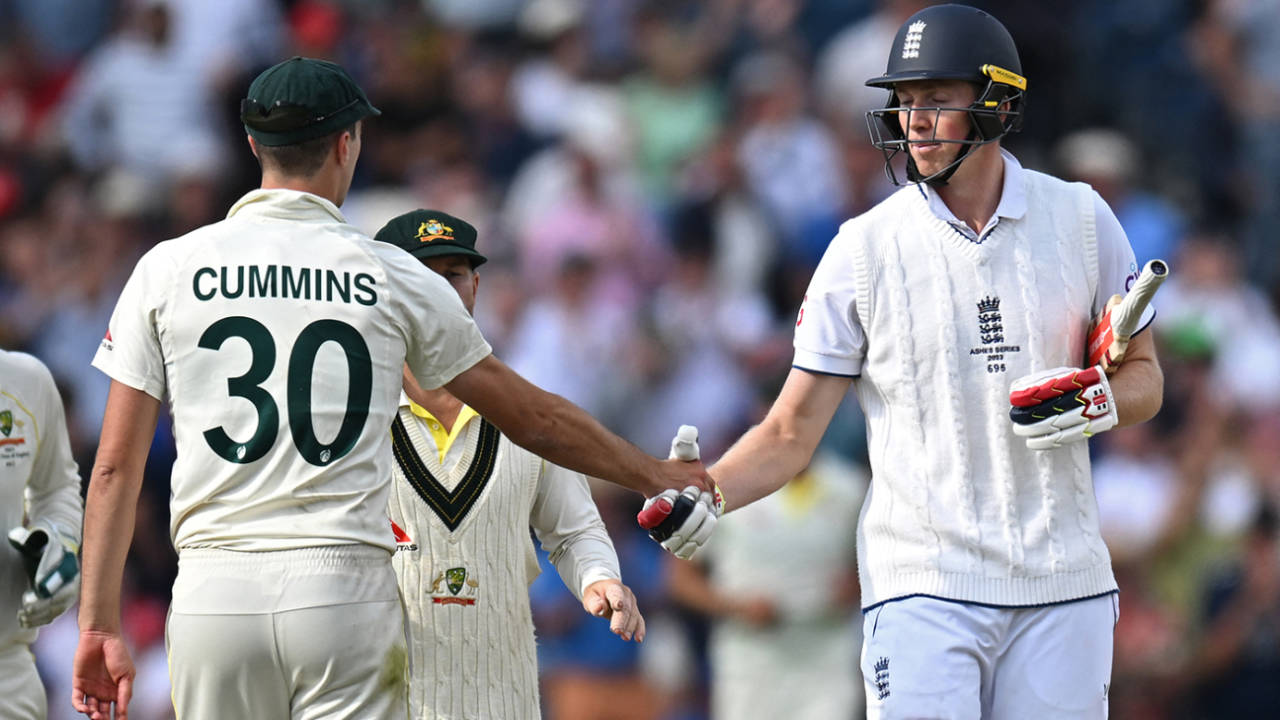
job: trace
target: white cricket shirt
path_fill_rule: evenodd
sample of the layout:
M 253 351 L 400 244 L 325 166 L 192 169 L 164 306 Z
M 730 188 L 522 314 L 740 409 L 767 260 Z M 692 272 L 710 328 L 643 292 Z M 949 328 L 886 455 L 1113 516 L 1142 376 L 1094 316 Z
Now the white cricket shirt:
M 395 548 L 385 517 L 390 477 L 389 427 L 397 407 L 405 362 L 424 388 L 439 388 L 492 352 L 450 285 L 401 249 L 372 240 L 347 223 L 334 204 L 310 193 L 283 189 L 251 191 L 233 206 L 226 219 L 155 247 L 140 260 L 122 293 L 93 364 L 117 381 L 171 403 L 177 451 L 172 480 L 171 531 L 176 549 L 200 547 L 258 551 L 356 543 Z
M 27 527 L 36 522 L 50 525 L 66 538 L 79 544 L 83 514 L 79 475 L 71 451 L 63 406 L 50 371 L 37 359 L 27 354 L 0 350 L 0 534 L 23 524 L 25 512 Z M 5 542 L 0 552 L 0 648 L 14 642 L 29 643 L 35 639 L 36 630 L 23 630 L 18 623 L 17 616 L 23 592 L 31 587 L 20 555 Z

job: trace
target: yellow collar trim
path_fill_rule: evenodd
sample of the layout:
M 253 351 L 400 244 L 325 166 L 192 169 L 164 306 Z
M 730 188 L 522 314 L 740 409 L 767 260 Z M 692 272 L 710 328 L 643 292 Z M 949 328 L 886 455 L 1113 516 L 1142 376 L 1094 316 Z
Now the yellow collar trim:
M 457 438 L 461 435 L 470 421 L 480 416 L 475 410 L 464 404 L 452 428 L 445 428 L 443 423 L 438 420 L 427 410 L 409 399 L 409 408 L 412 414 L 425 421 L 424 424 L 430 433 L 437 447 L 441 465 L 443 464 L 449 449 Z

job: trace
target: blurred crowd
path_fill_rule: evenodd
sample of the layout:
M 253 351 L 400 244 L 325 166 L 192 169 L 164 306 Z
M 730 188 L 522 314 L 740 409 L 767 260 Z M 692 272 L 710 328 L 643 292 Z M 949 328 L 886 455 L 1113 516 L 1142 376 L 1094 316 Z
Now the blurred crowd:
M 91 467 L 108 381 L 89 366 L 121 286 L 140 254 L 156 243 L 222 217 L 235 199 L 257 185 L 257 169 L 237 119 L 238 101 L 256 72 L 293 54 L 333 59 L 350 70 L 384 114 L 367 122 L 355 183 L 343 210 L 350 222 L 371 234 L 393 215 L 421 206 L 442 209 L 476 224 L 485 255 L 476 319 L 499 356 L 536 383 L 567 397 L 646 450 L 661 456 L 679 423 L 699 426 L 704 459 L 713 459 L 764 411 L 789 367 L 791 327 L 810 274 L 838 225 L 891 193 L 881 155 L 868 142 L 864 113 L 887 99 L 862 81 L 882 73 L 893 34 L 923 0 L 2 0 L 0 21 L 0 346 L 32 352 L 49 364 L 60 384 L 82 475 Z M 1280 232 L 1280 0 L 1078 0 L 1068 3 L 971 0 L 1005 22 L 1017 41 L 1029 87 L 1025 130 L 1005 144 L 1026 166 L 1092 184 L 1116 212 L 1142 262 L 1167 259 L 1174 275 L 1157 296 L 1156 334 L 1166 378 L 1164 410 L 1149 424 L 1104 434 L 1093 442 L 1096 492 L 1122 592 L 1111 697 L 1112 716 L 1131 720 L 1243 718 L 1280 706 L 1280 260 L 1272 241 Z M 708 718 L 718 638 L 775 643 L 815 616 L 786 611 L 802 595 L 849 651 L 848 682 L 858 689 L 856 592 L 834 568 L 810 572 L 783 563 L 746 581 L 730 577 L 733 555 L 717 551 L 692 577 L 633 527 L 640 498 L 601 485 L 599 502 L 651 629 L 643 646 L 622 643 L 584 613 L 551 572 L 533 586 L 548 718 Z M 176 559 L 168 539 L 168 472 L 175 444 L 163 418 L 151 454 L 126 581 L 125 626 L 140 664 L 133 718 L 170 718 L 162 632 Z M 851 399 L 832 423 L 805 489 L 784 498 L 779 518 L 818 511 L 822 492 L 861 493 L 866 481 L 863 424 Z M 54 719 L 70 715 L 68 677 L 76 632 L 73 612 L 43 631 L 36 648 Z M 831 563 L 849 562 L 855 511 L 830 525 Z M 728 587 L 723 602 L 700 602 L 688 584 L 706 580 Z M 789 683 L 784 666 L 759 682 Z M 808 558 L 816 551 L 797 536 L 794 552 Z

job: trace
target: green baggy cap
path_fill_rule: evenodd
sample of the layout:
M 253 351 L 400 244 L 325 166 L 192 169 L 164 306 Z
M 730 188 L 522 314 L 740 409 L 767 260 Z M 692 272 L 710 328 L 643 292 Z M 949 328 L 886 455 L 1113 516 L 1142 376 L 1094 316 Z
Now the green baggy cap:
M 382 114 L 369 101 L 364 92 L 341 66 L 328 61 L 294 56 L 260 73 L 249 86 L 247 97 L 241 101 L 241 119 L 249 135 L 265 147 L 297 144 L 336 132 L 367 116 Z
M 477 231 L 471 224 L 455 216 L 437 210 L 419 209 L 398 216 L 390 220 L 374 236 L 375 240 L 392 244 L 405 250 L 419 259 L 438 256 L 459 255 L 467 257 L 474 268 L 486 262 L 487 258 L 475 250 Z

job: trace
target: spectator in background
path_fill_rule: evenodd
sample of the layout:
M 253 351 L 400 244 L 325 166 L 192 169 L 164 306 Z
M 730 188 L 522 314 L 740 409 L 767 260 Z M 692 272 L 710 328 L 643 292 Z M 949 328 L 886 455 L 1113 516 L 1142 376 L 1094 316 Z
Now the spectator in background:
M 772 495 L 719 521 L 716 534 L 693 562 L 669 558 L 672 599 L 713 620 L 709 654 L 712 673 L 712 720 L 842 720 L 855 717 L 863 702 L 856 647 L 860 642 L 854 525 L 847 520 L 858 512 L 866 486 L 866 474 L 831 455 L 819 455 L 811 466 Z
M 86 363 L 91 360 L 112 312 L 115 300 L 129 273 L 120 263 L 137 259 L 149 237 L 140 227 L 141 216 L 154 206 L 153 188 L 139 176 L 119 168 L 101 177 L 91 187 L 72 178 L 62 182 L 45 199 L 44 217 L 48 220 L 44 240 L 51 248 L 55 266 L 63 270 L 56 303 L 31 338 L 31 347 L 68 386 L 75 401 L 71 408 L 71 425 L 95 438 L 100 427 L 110 381 L 98 373 L 85 371 Z
M 517 69 L 510 84 L 510 90 L 517 115 L 523 126 L 536 136 L 545 139 L 560 137 L 568 118 L 564 110 L 586 75 L 589 54 L 582 26 L 585 14 L 584 0 L 531 0 L 519 16 L 518 27 L 520 32 L 536 49 Z
M 1270 716 L 1280 705 L 1280 638 L 1280 529 L 1274 507 L 1269 503 L 1259 509 L 1244 540 L 1244 546 L 1236 565 L 1213 580 L 1208 589 L 1204 632 L 1192 668 L 1192 677 L 1200 682 L 1196 695 L 1197 718 L 1258 718 Z
M 626 433 L 641 447 L 658 454 L 670 446 L 671 428 L 687 423 L 698 427 L 700 446 L 711 456 L 723 451 L 737 436 L 752 411 L 754 374 L 763 366 L 771 367 L 790 353 L 784 336 L 775 332 L 776 325 L 766 298 L 758 292 L 731 292 L 714 283 L 710 218 L 695 207 L 677 216 L 675 227 L 675 263 L 666 280 L 653 294 L 646 326 L 652 329 L 651 345 L 659 349 L 656 365 L 642 383 L 648 390 L 635 397 L 634 406 L 638 411 L 625 418 Z
M 633 135 L 620 94 L 607 85 L 580 89 L 564 109 L 567 124 L 563 141 L 530 158 L 514 179 L 506 197 L 502 220 L 516 245 L 518 262 L 528 286 L 538 292 L 547 292 L 566 258 L 580 254 L 592 260 L 598 273 L 597 299 L 629 313 L 638 307 L 641 297 L 658 283 L 667 265 L 666 249 L 652 211 L 636 181 L 633 162 Z
M 168 0 L 138 0 L 125 27 L 87 59 L 66 97 L 64 134 L 74 160 L 82 169 L 99 170 L 116 164 L 141 175 L 159 187 L 174 176 L 198 168 L 206 173 L 221 166 L 226 149 L 216 129 L 210 91 L 200 68 L 186 56 L 186 47 L 174 43 L 175 11 Z
M 1174 269 L 1157 302 L 1163 321 L 1172 332 L 1198 325 L 1214 347 L 1223 350 L 1214 354 L 1213 377 L 1220 391 L 1230 394 L 1229 402 L 1255 409 L 1280 405 L 1280 376 L 1275 371 L 1275 358 L 1280 357 L 1280 321 L 1265 295 L 1246 281 L 1241 268 L 1241 259 L 1227 236 L 1210 232 L 1201 232 L 1187 238 L 1172 265 Z
M 704 148 L 714 139 L 720 121 L 722 99 L 707 74 L 707 67 L 717 47 L 712 30 L 704 24 L 686 23 L 654 13 L 638 23 L 639 49 L 644 67 L 623 83 L 623 92 L 630 124 L 635 129 L 637 165 L 651 202 L 662 210 L 672 201 L 672 179 L 686 161 Z
M 610 425 L 627 412 L 627 400 L 636 389 L 637 381 L 626 356 L 631 343 L 628 315 L 617 306 L 598 299 L 599 265 L 588 256 L 572 253 L 563 257 L 551 294 L 536 296 L 526 307 L 512 333 L 508 361 L 512 368 L 544 389 L 563 396 Z
M 1137 186 L 1138 171 L 1146 165 L 1141 161 L 1139 148 L 1120 132 L 1110 129 L 1092 128 L 1072 133 L 1058 142 L 1054 153 L 1065 179 L 1087 183 L 1097 191 L 1113 210 L 1130 240 L 1139 267 L 1152 259 L 1170 259 L 1176 254 L 1178 245 L 1186 229 L 1186 222 L 1181 212 L 1164 199 Z
M 768 51 L 745 58 L 733 71 L 732 83 L 743 128 L 736 155 L 744 170 L 748 186 L 765 211 L 771 215 L 787 254 L 801 259 L 807 265 L 814 268 L 843 216 L 847 195 L 839 148 L 833 134 L 807 111 L 807 78 L 800 64 L 782 52 Z
M 1223 100 L 1239 124 L 1240 138 L 1239 164 L 1249 183 L 1245 200 L 1248 217 L 1244 226 L 1243 246 L 1248 277 L 1253 281 L 1280 291 L 1280 263 L 1274 249 L 1274 239 L 1280 227 L 1280 5 L 1274 0 L 1207 0 L 1204 16 L 1195 29 L 1197 55 L 1209 76 L 1220 86 Z

